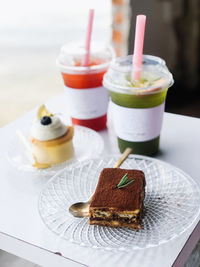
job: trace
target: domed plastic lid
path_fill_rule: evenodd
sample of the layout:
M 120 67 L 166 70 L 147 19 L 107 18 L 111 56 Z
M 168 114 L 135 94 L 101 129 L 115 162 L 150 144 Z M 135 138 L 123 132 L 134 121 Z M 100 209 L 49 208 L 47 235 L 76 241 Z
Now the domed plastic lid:
M 127 94 L 147 94 L 156 93 L 165 89 L 169 87 L 173 84 L 173 78 L 166 65 L 165 61 L 158 57 L 153 56 L 149 55 L 143 55 L 143 60 L 140 80 L 131 81 L 132 63 L 132 55 L 129 56 L 117 58 L 111 62 L 108 72 L 104 76 L 103 85 L 108 89 L 115 92 L 119 92 Z
M 90 56 L 89 66 L 82 66 L 82 64 L 84 57 L 86 53 L 86 50 L 83 44 L 79 43 L 69 43 L 62 46 L 61 49 L 60 53 L 57 59 L 57 65 L 61 72 L 68 73 L 76 73 L 95 72 L 100 70 L 107 69 L 110 63 L 110 62 L 114 57 L 114 50 L 109 46 L 102 43 L 91 43 Z

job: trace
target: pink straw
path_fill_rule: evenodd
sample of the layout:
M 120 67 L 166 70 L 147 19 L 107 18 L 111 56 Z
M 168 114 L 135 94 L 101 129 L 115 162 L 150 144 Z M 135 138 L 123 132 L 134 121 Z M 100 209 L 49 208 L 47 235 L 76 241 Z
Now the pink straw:
M 89 65 L 90 49 L 91 39 L 92 29 L 94 14 L 94 9 L 90 9 L 89 12 L 89 17 L 87 30 L 86 41 L 85 46 L 86 52 L 85 56 L 83 60 L 83 66 L 87 66 Z
M 138 80 L 140 79 L 142 67 L 143 46 L 144 42 L 145 25 L 146 21 L 146 16 L 144 15 L 138 15 L 136 19 L 135 38 L 134 48 L 133 59 L 132 72 L 131 77 L 131 81 Z

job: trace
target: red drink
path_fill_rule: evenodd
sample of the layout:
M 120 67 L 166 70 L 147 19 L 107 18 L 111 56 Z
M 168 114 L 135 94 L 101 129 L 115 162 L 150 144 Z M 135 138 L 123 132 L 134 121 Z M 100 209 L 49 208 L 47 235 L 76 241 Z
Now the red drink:
M 93 129 L 97 131 L 103 130 L 106 126 L 107 118 L 107 109 L 109 97 L 107 91 L 102 85 L 103 77 L 108 67 L 110 61 L 112 57 L 112 50 L 104 48 L 105 49 L 98 52 L 91 53 L 90 62 L 89 66 L 80 66 L 85 52 L 83 48 L 81 48 L 81 51 L 76 50 L 72 51 L 65 46 L 61 49 L 61 55 L 57 61 L 64 81 L 65 87 L 65 92 L 67 103 L 68 110 L 71 116 L 72 124 L 77 125 L 81 125 Z M 80 46 L 78 49 L 80 50 Z

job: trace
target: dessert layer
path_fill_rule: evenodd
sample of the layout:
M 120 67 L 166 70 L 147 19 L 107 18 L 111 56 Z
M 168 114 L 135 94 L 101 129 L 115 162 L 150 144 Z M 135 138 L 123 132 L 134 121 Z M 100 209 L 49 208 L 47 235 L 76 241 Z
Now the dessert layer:
M 92 208 L 96 208 L 105 209 L 104 211 L 108 211 L 107 208 L 115 210 L 115 212 L 122 211 L 127 213 L 130 211 L 137 214 L 141 210 L 144 197 L 144 190 L 145 182 L 144 173 L 139 170 L 131 170 L 115 168 L 105 168 L 101 173 L 90 207 L 90 211 L 92 211 Z M 129 180 L 134 179 L 134 182 L 125 187 L 121 189 L 117 188 L 117 185 L 125 174 L 127 174 Z
M 69 159 L 73 156 L 74 152 L 72 141 L 72 139 L 62 144 L 61 144 L 53 146 L 43 146 L 33 145 L 33 154 L 36 158 L 38 163 L 47 163 L 51 165 L 60 163 L 65 161 Z
M 65 142 L 66 142 L 72 139 L 74 134 L 74 127 L 72 126 L 66 126 L 67 132 L 62 136 L 58 138 L 52 140 L 42 141 L 35 139 L 32 135 L 30 138 L 31 142 L 36 145 L 41 146 L 46 146 L 46 147 L 50 146 L 54 146 L 62 144 Z
M 106 210 L 100 209 L 92 209 L 91 207 L 90 211 L 91 215 L 90 217 L 91 219 L 102 220 L 102 219 L 111 220 L 115 219 L 118 220 L 132 221 L 137 221 L 140 216 L 140 212 L 138 215 L 138 211 L 140 210 L 136 210 L 136 213 L 128 211 L 120 212 L 116 212 L 112 210 L 104 211 Z
M 124 227 L 129 228 L 135 230 L 140 229 L 142 228 L 141 224 L 136 222 L 134 223 L 130 223 L 124 222 L 117 220 L 109 220 L 111 221 L 105 220 L 90 220 L 90 225 L 96 225 L 112 227 Z
M 44 119 L 42 118 L 40 120 L 36 119 L 33 123 L 32 127 L 31 128 L 31 136 L 37 140 L 44 141 L 53 140 L 62 136 L 67 133 L 68 128 L 58 117 L 54 116 L 48 117 L 46 116 L 45 118 L 49 120 L 46 124 L 46 122 L 42 123 L 44 122 L 40 121 Z

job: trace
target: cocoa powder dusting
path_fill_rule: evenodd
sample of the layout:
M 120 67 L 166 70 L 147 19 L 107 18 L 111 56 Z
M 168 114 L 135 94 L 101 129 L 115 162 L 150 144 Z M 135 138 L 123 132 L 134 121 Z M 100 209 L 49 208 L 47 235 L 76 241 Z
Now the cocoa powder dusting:
M 144 173 L 139 170 L 134 170 L 115 168 L 106 168 L 102 170 L 99 179 L 98 184 L 93 197 L 90 207 L 109 208 L 113 208 L 120 211 L 126 210 L 129 211 L 140 209 L 141 205 L 141 201 L 143 201 L 141 198 L 141 194 L 144 189 L 145 184 L 145 180 Z M 122 189 L 115 188 L 122 178 L 127 172 L 128 176 L 128 180 L 132 179 L 136 180 L 133 183 Z

